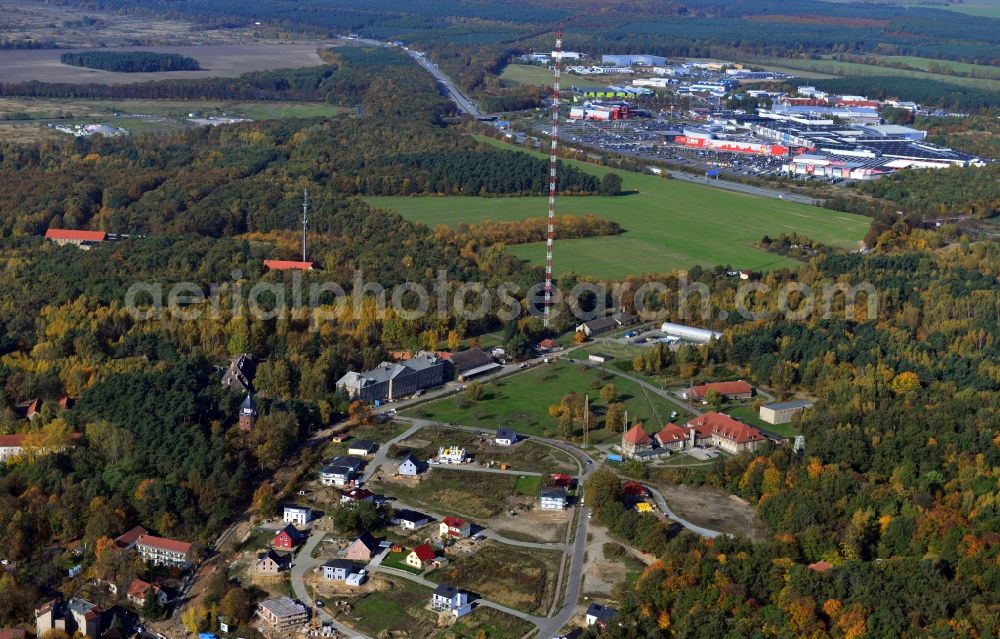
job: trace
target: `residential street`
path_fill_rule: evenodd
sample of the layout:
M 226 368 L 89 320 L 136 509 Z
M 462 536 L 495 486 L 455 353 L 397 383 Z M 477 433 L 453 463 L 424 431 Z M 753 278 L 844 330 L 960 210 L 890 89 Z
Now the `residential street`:
M 297 553 L 290 572 L 290 579 L 293 591 L 297 599 L 308 607 L 312 607 L 313 603 L 311 593 L 306 587 L 304 579 L 312 570 L 321 565 L 322 561 L 312 558 L 312 553 L 326 535 L 323 531 L 314 531 Z M 321 621 L 327 621 L 332 623 L 333 627 L 346 636 L 359 639 L 371 639 L 334 619 L 322 608 L 317 608 L 318 615 Z

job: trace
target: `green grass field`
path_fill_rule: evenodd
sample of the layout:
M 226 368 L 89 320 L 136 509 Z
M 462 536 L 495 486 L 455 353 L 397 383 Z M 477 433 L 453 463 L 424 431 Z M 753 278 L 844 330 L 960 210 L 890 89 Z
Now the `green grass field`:
M 381 565 L 411 573 L 412 574 L 419 574 L 423 571 L 410 566 L 405 563 L 406 558 L 410 551 L 406 549 L 405 551 L 396 553 L 390 552 L 382 560 Z
M 606 408 L 599 396 L 599 387 L 612 382 L 617 387 L 627 410 L 630 422 L 641 421 L 658 425 L 667 423 L 676 406 L 660 396 L 646 392 L 634 382 L 606 373 L 587 367 L 562 361 L 536 368 L 484 386 L 484 398 L 476 402 L 463 401 L 459 396 L 428 403 L 407 412 L 412 415 L 436 420 L 488 427 L 503 424 L 513 428 L 522 434 L 555 437 L 560 437 L 558 419 L 548 414 L 549 406 L 559 404 L 562 397 L 571 392 L 590 395 L 592 412 L 601 415 Z M 602 424 L 591 424 L 590 443 L 595 444 L 619 437 L 620 433 L 597 427 Z
M 528 497 L 537 497 L 541 487 L 542 478 L 537 476 L 520 476 L 515 483 L 515 491 L 519 494 Z
M 884 56 L 886 60 L 902 63 L 920 69 L 927 70 L 932 64 L 950 69 L 955 72 L 964 73 L 979 73 L 985 76 L 996 78 L 1000 78 L 1000 67 L 959 62 L 948 60 L 942 60 L 913 56 Z
M 500 79 L 523 85 L 548 86 L 553 83 L 553 73 L 544 67 L 533 65 L 509 64 L 500 75 Z M 615 84 L 619 76 L 603 76 L 599 81 L 571 74 L 564 74 L 561 81 L 562 87 L 597 88 L 604 88 L 611 84 Z
M 757 249 L 754 245 L 762 236 L 797 233 L 836 246 L 854 250 L 870 226 L 869 218 L 784 201 L 741 194 L 682 181 L 624 171 L 614 171 L 622 176 L 625 190 L 638 192 L 616 197 L 561 197 L 557 202 L 557 214 L 592 215 L 617 221 L 627 230 L 619 236 L 561 240 L 557 236 L 554 253 L 554 270 L 558 275 L 572 271 L 600 278 L 622 278 L 630 274 L 662 273 L 694 266 L 730 265 L 734 268 L 761 270 L 798 266 L 799 262 Z M 473 224 L 487 220 L 516 220 L 546 215 L 548 198 L 410 197 L 368 197 L 367 201 L 376 206 L 391 209 L 408 219 L 422 222 L 432 227 L 440 224 L 454 226 L 461 222 Z M 544 242 L 509 247 L 510 252 L 535 264 L 544 264 Z M 570 160 L 571 164 L 598 177 L 608 173 L 609 168 Z M 497 142 L 503 149 L 513 147 Z
M 409 629 L 417 636 L 421 636 L 418 631 L 432 632 L 435 627 L 436 615 L 425 609 L 431 594 L 431 589 L 402 579 L 389 579 L 387 589 L 370 593 L 354 603 L 347 619 L 348 623 L 373 636 L 384 631 L 405 628 Z M 326 600 L 327 610 L 335 601 Z
M 789 70 L 793 73 L 801 70 L 833 76 L 856 77 L 887 76 L 896 76 L 944 82 L 962 86 L 973 87 L 1000 92 L 1000 80 L 992 79 L 968 78 L 950 75 L 903 69 L 826 59 L 819 60 L 787 58 L 754 59 L 754 63 L 759 64 L 770 70 Z
M 1000 4 L 995 0 L 967 0 L 960 4 L 945 4 L 940 6 L 942 8 L 972 15 L 995 18 L 1000 18 Z

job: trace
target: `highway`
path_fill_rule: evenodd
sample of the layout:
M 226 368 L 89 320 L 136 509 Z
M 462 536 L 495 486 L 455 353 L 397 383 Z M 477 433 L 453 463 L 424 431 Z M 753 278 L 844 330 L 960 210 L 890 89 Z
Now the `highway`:
M 407 53 L 435 78 L 440 85 L 445 89 L 451 98 L 458 106 L 461 111 L 475 118 L 482 117 L 482 113 L 478 109 L 437 66 L 423 55 L 410 49 L 406 49 Z

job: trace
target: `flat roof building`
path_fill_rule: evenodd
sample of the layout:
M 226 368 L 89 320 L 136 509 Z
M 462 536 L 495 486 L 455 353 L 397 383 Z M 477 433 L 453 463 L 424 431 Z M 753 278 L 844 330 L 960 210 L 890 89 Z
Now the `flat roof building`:
M 259 603 L 257 613 L 263 621 L 275 631 L 287 630 L 302 626 L 309 620 L 309 611 L 305 606 L 290 598 L 285 596 L 277 598 L 266 600 Z
M 767 404 L 761 407 L 759 413 L 760 419 L 768 423 L 777 425 L 791 422 L 795 414 L 799 413 L 813 406 L 813 403 L 808 400 L 800 399 L 784 402 Z

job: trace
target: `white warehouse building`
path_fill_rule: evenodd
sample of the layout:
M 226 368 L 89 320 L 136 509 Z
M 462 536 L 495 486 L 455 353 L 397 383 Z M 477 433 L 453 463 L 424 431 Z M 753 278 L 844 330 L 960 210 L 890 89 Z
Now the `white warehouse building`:
M 707 343 L 713 339 L 721 339 L 722 333 L 716 331 L 667 322 L 664 322 L 660 327 L 661 332 L 679 337 L 685 340 L 701 343 Z

